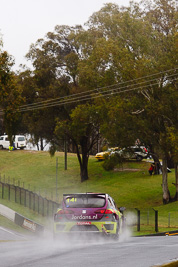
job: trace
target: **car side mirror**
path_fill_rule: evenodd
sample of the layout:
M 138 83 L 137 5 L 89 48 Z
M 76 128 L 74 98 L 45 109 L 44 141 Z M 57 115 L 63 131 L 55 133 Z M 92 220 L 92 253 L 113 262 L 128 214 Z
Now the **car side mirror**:
M 119 210 L 121 213 L 125 212 L 123 211 L 127 209 L 124 207 L 120 207 Z

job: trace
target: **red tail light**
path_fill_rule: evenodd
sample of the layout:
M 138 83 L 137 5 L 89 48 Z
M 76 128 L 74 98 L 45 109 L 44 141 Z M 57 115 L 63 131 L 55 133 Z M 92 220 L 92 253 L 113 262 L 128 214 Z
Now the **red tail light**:
M 98 209 L 100 210 L 95 211 L 95 213 L 100 214 L 111 214 L 114 213 L 110 210 L 106 209 L 107 210 L 103 209 Z
M 56 213 L 58 214 L 71 214 L 75 213 L 71 210 L 61 210 Z
M 106 210 L 105 214 L 111 214 L 114 213 L 110 210 Z
M 95 212 L 95 213 L 100 214 L 104 214 L 105 213 L 105 209 L 100 209 L 96 211 Z

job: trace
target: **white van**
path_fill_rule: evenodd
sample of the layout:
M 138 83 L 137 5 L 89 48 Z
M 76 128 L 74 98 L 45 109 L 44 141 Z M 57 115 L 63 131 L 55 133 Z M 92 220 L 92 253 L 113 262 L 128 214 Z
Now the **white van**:
M 26 146 L 26 141 L 25 136 L 21 135 L 16 135 L 14 139 L 14 148 L 16 149 L 21 148 L 19 149 L 24 149 Z M 7 135 L 2 135 L 4 136 L 0 136 L 0 149 L 9 149 L 10 143 L 10 142 Z

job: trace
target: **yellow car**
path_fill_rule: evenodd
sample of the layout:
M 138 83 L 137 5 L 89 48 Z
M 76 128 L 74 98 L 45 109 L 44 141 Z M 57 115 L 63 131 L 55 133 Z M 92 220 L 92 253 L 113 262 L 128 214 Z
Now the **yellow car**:
M 97 153 L 95 156 L 96 159 L 99 160 L 104 160 L 107 155 L 110 155 L 111 152 L 119 150 L 119 148 L 117 147 L 113 148 L 110 148 L 107 150 L 103 152 Z

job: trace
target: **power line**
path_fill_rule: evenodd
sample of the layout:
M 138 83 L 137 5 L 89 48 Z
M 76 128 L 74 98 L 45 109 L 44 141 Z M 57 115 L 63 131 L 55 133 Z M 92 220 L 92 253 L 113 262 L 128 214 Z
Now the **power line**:
M 103 87 L 96 88 L 92 90 L 90 90 L 83 92 L 78 93 L 70 95 L 71 96 L 63 96 L 58 98 L 46 100 L 30 104 L 19 106 L 22 107 L 36 105 L 48 102 L 56 101 L 57 100 L 64 99 L 70 97 L 81 95 L 88 93 L 91 93 L 96 91 L 105 89 L 120 85 L 133 82 L 139 80 L 151 77 L 165 73 L 170 72 L 174 70 L 177 70 L 178 68 L 174 69 L 172 69 L 165 71 L 157 73 L 150 75 L 145 76 L 135 79 L 134 79 L 127 81 L 111 85 Z M 170 75 L 168 75 L 167 78 L 176 75 L 174 74 Z M 143 83 L 150 82 L 150 80 L 148 81 L 143 82 Z M 153 79 L 155 80 L 158 78 Z M 151 81 L 153 81 L 152 79 Z
M 92 95 L 88 95 L 78 98 L 74 98 L 59 102 L 51 103 L 44 105 L 39 105 L 35 107 L 32 107 L 20 108 L 19 112 L 21 112 L 35 110 L 51 107 L 60 106 L 68 104 L 70 104 L 78 102 L 85 101 L 93 99 L 105 97 L 122 93 L 129 92 L 137 90 L 143 90 L 143 89 L 148 87 L 149 86 L 153 86 L 159 84 L 159 82 L 156 82 L 156 83 L 149 85 L 142 86 L 138 87 L 138 86 L 134 88 L 126 89 L 118 91 L 117 89 L 118 88 L 107 91 L 105 91 L 101 96 L 101 93 L 95 93 L 95 94 L 91 96 Z M 178 79 L 173 79 L 176 80 Z M 120 89 L 119 87 L 118 89 Z
M 48 107 L 55 106 L 55 105 L 57 106 L 65 104 L 72 103 L 75 101 L 84 101 L 88 100 L 92 98 L 96 98 L 97 95 L 99 95 L 103 94 L 103 96 L 110 94 L 116 94 L 120 92 L 122 90 L 122 92 L 126 91 L 132 86 L 137 86 L 132 90 L 141 89 L 142 89 L 148 86 L 150 86 L 150 84 L 147 84 L 154 81 L 158 79 L 154 79 L 146 82 L 138 83 L 140 84 L 129 85 L 122 87 L 115 88 L 105 91 L 101 92 L 93 93 L 93 95 L 90 93 L 89 95 L 85 95 L 71 98 L 70 96 L 60 102 L 61 101 L 54 101 L 50 103 L 40 102 L 42 104 L 39 104 L 39 102 L 34 104 L 35 105 L 29 105 L 21 106 L 20 109 L 22 111 Z M 159 82 L 155 82 L 157 83 L 151 84 L 152 86 L 158 84 L 159 84 Z M 170 75 L 169 77 L 173 76 L 174 75 Z M 143 85 L 142 86 L 138 87 L 139 85 Z M 127 88 L 124 91 L 123 89 Z M 144 86 L 144 83 L 145 84 L 147 85 Z
M 20 106 L 19 109 L 13 112 L 21 112 L 40 109 L 68 104 L 72 104 L 72 103 L 90 100 L 91 98 L 94 99 L 100 97 L 105 97 L 112 94 L 117 94 L 130 91 L 143 89 L 144 88 L 148 86 L 151 86 L 148 83 L 156 81 L 159 77 L 158 77 L 154 79 L 142 82 L 135 84 L 125 85 L 127 86 L 113 88 L 109 90 L 101 91 L 101 90 L 124 84 L 143 79 L 154 76 L 163 74 L 168 72 L 178 70 L 176 69 L 171 69 L 166 71 L 153 74 L 142 77 L 132 80 L 104 87 L 102 87 L 84 92 L 79 93 L 68 96 L 47 100 L 35 103 Z M 166 77 L 167 79 L 176 75 L 177 74 L 171 74 Z M 151 84 L 152 86 L 160 83 L 158 81 L 157 83 Z M 137 87 L 130 89 L 128 89 L 132 86 L 137 86 Z M 2 114 L 3 110 L 0 110 L 0 114 Z M 142 85 L 143 86 L 138 87 L 138 85 Z M 60 101 L 58 100 L 63 100 L 64 101 Z M 176 80 L 178 79 L 173 79 Z M 86 94 L 89 93 L 88 95 Z

